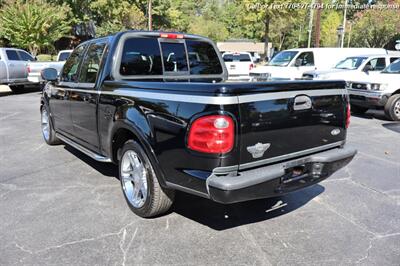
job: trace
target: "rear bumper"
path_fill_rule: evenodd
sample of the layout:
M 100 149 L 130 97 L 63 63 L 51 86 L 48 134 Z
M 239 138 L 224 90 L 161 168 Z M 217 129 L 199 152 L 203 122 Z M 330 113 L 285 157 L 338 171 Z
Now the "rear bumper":
M 354 148 L 336 148 L 331 150 L 326 151 L 282 163 L 267 166 L 245 171 L 239 172 L 237 176 L 214 174 L 207 179 L 207 183 L 210 199 L 224 204 L 277 196 L 318 183 L 331 175 L 336 171 L 348 164 L 353 158 L 357 152 Z M 295 170 L 297 175 L 293 174 Z

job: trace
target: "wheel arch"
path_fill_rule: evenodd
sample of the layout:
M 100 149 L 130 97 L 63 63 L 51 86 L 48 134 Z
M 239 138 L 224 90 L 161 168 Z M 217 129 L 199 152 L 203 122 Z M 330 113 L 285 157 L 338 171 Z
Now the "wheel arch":
M 157 158 L 151 143 L 150 137 L 145 135 L 134 125 L 128 121 L 117 121 L 112 132 L 110 141 L 111 147 L 110 154 L 111 158 L 114 163 L 118 163 L 119 159 L 121 158 L 122 154 L 120 154 L 121 149 L 126 142 L 130 140 L 136 141 L 143 148 L 152 164 L 153 168 L 156 173 L 159 183 L 164 187 L 166 187 L 166 184 L 163 172 L 158 166 L 160 165 Z
M 393 91 L 392 96 L 395 95 L 400 94 L 400 88 L 398 89 L 394 92 Z

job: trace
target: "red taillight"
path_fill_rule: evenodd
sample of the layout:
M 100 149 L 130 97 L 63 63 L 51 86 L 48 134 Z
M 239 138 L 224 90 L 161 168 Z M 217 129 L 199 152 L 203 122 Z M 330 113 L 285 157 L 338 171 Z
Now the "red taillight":
M 184 35 L 182 34 L 166 33 L 161 33 L 160 36 L 162 38 L 177 39 L 183 39 L 184 37 Z
M 250 64 L 249 68 L 250 72 L 253 68 L 255 66 L 252 64 Z
M 190 128 L 188 140 L 188 148 L 197 151 L 207 153 L 212 153 L 216 154 L 221 153 L 226 153 L 232 150 L 234 145 L 234 123 L 232 118 L 228 116 L 224 115 L 211 115 L 198 118 L 192 124 Z
M 350 104 L 347 104 L 346 113 L 346 128 L 348 128 L 350 124 L 351 111 Z
M 31 70 L 30 66 L 27 66 L 27 72 L 30 73 L 31 71 Z

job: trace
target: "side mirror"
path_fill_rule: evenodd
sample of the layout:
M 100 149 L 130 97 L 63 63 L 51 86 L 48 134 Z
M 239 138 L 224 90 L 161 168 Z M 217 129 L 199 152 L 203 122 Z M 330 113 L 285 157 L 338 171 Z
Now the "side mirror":
M 41 71 L 41 75 L 42 79 L 46 80 L 47 81 L 56 81 L 58 77 L 58 73 L 56 69 L 52 68 L 46 68 Z
M 295 60 L 295 66 L 298 67 L 302 65 L 303 61 L 303 60 L 299 58 Z
M 367 64 L 364 68 L 364 72 L 368 72 L 373 70 L 373 67 L 371 65 Z

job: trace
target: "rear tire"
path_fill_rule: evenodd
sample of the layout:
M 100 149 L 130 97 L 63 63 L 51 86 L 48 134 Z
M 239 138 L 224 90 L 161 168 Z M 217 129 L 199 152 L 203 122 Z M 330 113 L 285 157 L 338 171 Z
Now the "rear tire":
M 61 143 L 61 142 L 56 136 L 56 134 L 54 128 L 53 128 L 49 113 L 46 107 L 47 106 L 42 106 L 41 109 L 41 126 L 42 134 L 43 138 L 48 145 L 56 145 Z
M 126 142 L 122 148 L 121 155 L 119 162 L 119 174 L 122 190 L 127 203 L 131 210 L 137 215 L 141 217 L 148 218 L 163 214 L 169 210 L 174 200 L 174 196 L 175 194 L 173 190 L 162 188 L 159 183 L 153 167 L 147 155 L 140 145 L 136 142 L 131 140 Z
M 369 108 L 357 106 L 355 105 L 351 105 L 351 112 L 355 114 L 365 114 L 368 110 Z
M 385 106 L 385 113 L 388 119 L 392 120 L 393 121 L 400 121 L 400 94 L 395 94 L 397 95 L 392 95 L 388 100 Z

